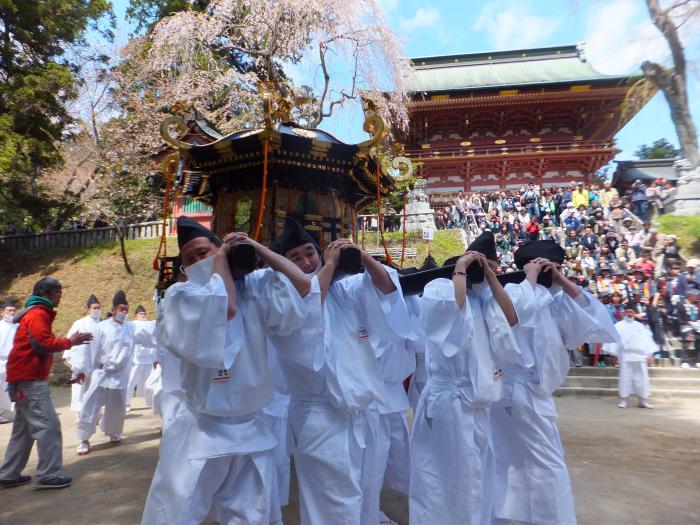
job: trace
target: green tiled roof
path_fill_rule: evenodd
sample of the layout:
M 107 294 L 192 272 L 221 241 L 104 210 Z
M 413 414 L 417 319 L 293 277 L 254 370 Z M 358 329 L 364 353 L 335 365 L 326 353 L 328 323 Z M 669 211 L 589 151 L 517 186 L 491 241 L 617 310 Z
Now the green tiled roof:
M 569 46 L 553 47 L 496 52 L 415 58 L 411 59 L 414 69 L 407 82 L 409 92 L 442 92 L 475 89 L 499 88 L 564 83 L 575 83 L 604 80 L 621 82 L 627 80 L 629 76 L 616 76 L 604 75 L 594 70 L 586 60 L 580 46 Z

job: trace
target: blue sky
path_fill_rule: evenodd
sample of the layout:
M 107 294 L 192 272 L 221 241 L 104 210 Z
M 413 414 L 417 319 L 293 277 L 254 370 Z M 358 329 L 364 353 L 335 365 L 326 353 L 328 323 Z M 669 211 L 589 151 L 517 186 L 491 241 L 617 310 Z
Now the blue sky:
M 603 73 L 612 74 L 637 73 L 642 60 L 647 58 L 663 62 L 668 60 L 668 51 L 664 41 L 649 20 L 644 0 L 377 0 L 389 24 L 402 40 L 407 56 L 412 57 L 569 44 L 585 42 L 586 56 L 593 67 Z M 637 147 L 663 137 L 677 145 L 677 139 L 666 102 L 660 92 L 616 136 L 618 147 L 622 151 L 615 160 L 632 158 Z M 691 108 L 697 127 L 700 118 L 700 19 L 697 25 L 687 27 L 684 42 L 690 63 L 689 86 Z M 361 133 L 361 117 L 355 113 L 347 113 L 325 122 L 321 126 L 347 142 L 363 140 Z M 113 0 L 117 15 L 125 29 L 124 12 L 128 0 Z

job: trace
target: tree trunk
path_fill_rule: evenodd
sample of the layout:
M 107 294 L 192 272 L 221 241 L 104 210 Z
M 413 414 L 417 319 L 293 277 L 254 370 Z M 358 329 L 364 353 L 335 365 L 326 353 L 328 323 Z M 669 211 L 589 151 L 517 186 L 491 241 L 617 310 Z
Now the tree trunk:
M 133 271 L 131 267 L 128 260 L 125 245 L 125 233 L 121 226 L 117 226 L 117 233 L 119 240 L 120 245 L 121 255 L 124 265 L 126 271 L 129 275 L 133 275 Z
M 671 11 L 674 8 L 662 9 L 658 0 L 646 0 L 647 5 L 652 22 L 662 34 L 667 42 L 671 51 L 674 66 L 673 70 L 667 69 L 658 64 L 646 61 L 642 65 L 642 70 L 646 78 L 657 86 L 663 93 L 669 105 L 673 122 L 678 136 L 683 157 L 696 168 L 700 167 L 700 151 L 698 147 L 698 140 L 697 131 L 690 112 L 687 94 L 687 85 L 686 62 L 683 46 Z

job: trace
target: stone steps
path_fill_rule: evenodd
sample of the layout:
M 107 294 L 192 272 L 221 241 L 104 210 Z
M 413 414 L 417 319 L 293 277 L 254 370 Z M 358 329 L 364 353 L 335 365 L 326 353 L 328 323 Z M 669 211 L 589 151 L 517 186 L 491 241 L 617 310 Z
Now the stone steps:
M 571 368 L 564 385 L 555 392 L 555 396 L 579 396 L 583 397 L 596 396 L 617 396 L 619 368 L 615 367 L 600 368 L 596 367 Z M 687 369 L 664 367 L 650 367 L 649 371 L 652 393 L 652 397 L 677 397 L 700 398 L 700 369 Z

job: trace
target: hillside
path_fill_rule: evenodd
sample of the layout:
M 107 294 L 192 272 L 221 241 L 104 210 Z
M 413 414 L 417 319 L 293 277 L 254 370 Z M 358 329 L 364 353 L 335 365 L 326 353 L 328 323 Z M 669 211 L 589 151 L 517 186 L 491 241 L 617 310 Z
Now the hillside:
M 110 310 L 113 295 L 119 288 L 125 291 L 131 307 L 131 318 L 137 305 L 142 304 L 147 310 L 151 319 L 154 312 L 153 291 L 156 275 L 152 268 L 152 262 L 158 246 L 159 239 L 127 240 L 127 252 L 134 276 L 127 275 L 122 262 L 118 242 L 93 247 L 13 254 L 0 252 L 0 265 L 3 269 L 0 279 L 0 300 L 10 296 L 22 304 L 31 293 L 32 285 L 44 275 L 59 278 L 63 284 L 63 295 L 54 324 L 54 331 L 63 336 L 70 327 L 73 321 L 84 315 L 84 307 L 89 294 L 94 293 L 102 303 L 104 314 Z M 177 248 L 176 238 L 171 238 L 168 243 L 168 251 L 176 254 Z
M 0 275 L 0 301 L 10 296 L 22 304 L 30 295 L 33 284 L 43 276 L 52 276 L 61 280 L 64 286 L 62 299 L 54 325 L 55 332 L 62 335 L 66 333 L 73 321 L 84 315 L 84 306 L 89 295 L 93 293 L 102 301 L 104 314 L 111 309 L 111 300 L 116 290 L 122 289 L 126 292 L 132 311 L 141 303 L 153 318 L 153 291 L 156 275 L 152 268 L 152 262 L 158 246 L 158 239 L 127 241 L 127 253 L 135 275 L 129 276 L 124 269 L 117 242 L 94 247 L 15 254 L 0 252 L 0 267 L 4 270 Z M 458 231 L 441 231 L 436 233 L 435 241 L 430 243 L 430 251 L 439 263 L 463 250 Z M 426 245 L 419 237 L 420 233 L 415 233 L 408 236 L 407 246 L 418 247 L 418 259 L 405 261 L 405 266 L 420 266 L 427 252 Z M 376 231 L 365 235 L 366 248 L 378 246 Z M 401 233 L 387 233 L 388 244 L 401 246 Z M 168 253 L 176 253 L 177 245 L 175 237 L 168 240 Z
M 678 236 L 678 240 L 683 250 L 683 255 L 688 258 L 695 257 L 700 257 L 700 216 L 685 216 L 663 215 L 657 218 L 659 232 L 666 234 L 674 234 Z

